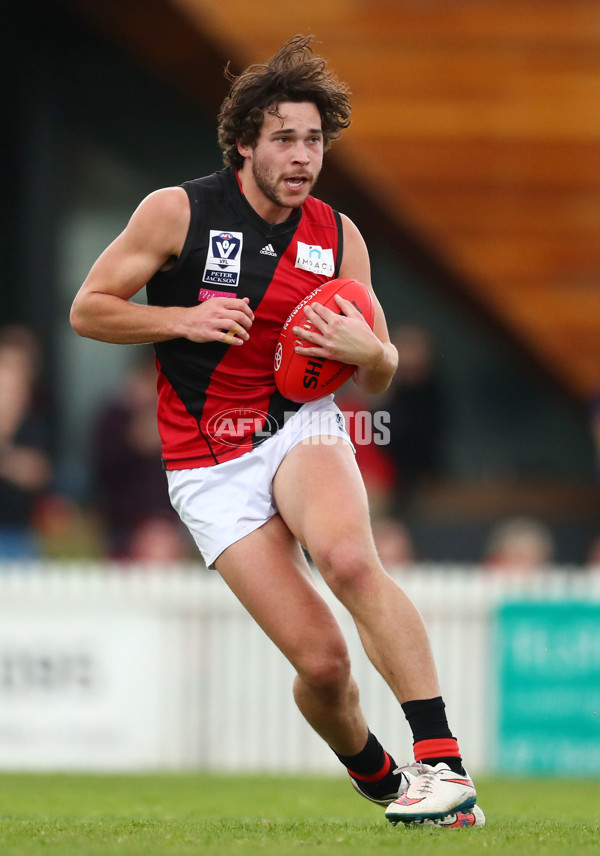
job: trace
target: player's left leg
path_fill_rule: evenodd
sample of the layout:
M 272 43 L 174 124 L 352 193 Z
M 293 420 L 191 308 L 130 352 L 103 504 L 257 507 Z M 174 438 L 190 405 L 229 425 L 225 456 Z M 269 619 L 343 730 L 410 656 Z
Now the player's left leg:
M 342 439 L 327 436 L 309 438 L 292 449 L 281 464 L 274 481 L 274 496 L 279 512 L 291 530 L 306 547 L 330 588 L 352 615 L 365 650 L 400 702 L 413 731 L 416 759 L 422 763 L 412 787 L 432 788 L 432 778 L 420 779 L 435 768 L 435 793 L 428 800 L 419 795 L 419 809 L 398 806 L 401 819 L 408 821 L 429 817 L 439 819 L 458 809 L 469 810 L 475 802 L 476 792 L 462 766 L 458 744 L 449 729 L 427 632 L 420 615 L 410 599 L 383 569 L 377 555 L 371 532 L 366 492 L 350 446 Z
M 295 446 L 281 463 L 274 480 L 274 497 L 279 512 L 292 532 L 307 549 L 329 587 L 351 613 L 368 656 L 401 702 L 440 696 L 440 689 L 426 629 L 419 613 L 408 597 L 384 570 L 379 561 L 371 532 L 367 496 L 351 447 L 344 440 L 332 437 L 312 437 Z

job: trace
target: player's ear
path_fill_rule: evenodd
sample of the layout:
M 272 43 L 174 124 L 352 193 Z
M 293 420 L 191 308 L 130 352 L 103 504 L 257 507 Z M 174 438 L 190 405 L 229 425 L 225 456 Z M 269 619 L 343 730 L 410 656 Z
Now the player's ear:
M 251 153 L 252 147 L 251 145 L 243 143 L 239 138 L 236 142 L 237 149 L 240 155 L 244 158 L 249 157 Z

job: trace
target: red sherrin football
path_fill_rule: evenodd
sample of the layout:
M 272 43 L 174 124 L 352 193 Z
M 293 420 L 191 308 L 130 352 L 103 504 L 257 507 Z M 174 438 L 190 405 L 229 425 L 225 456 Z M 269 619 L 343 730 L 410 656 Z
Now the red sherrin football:
M 340 308 L 333 297 L 337 294 L 353 303 L 361 313 L 372 330 L 374 319 L 374 308 L 370 293 L 366 286 L 356 280 L 349 278 L 340 278 L 328 282 L 317 288 L 304 298 L 292 312 L 283 325 L 275 352 L 275 379 L 277 387 L 284 397 L 296 402 L 306 402 L 316 400 L 334 392 L 352 376 L 355 366 L 334 360 L 299 355 L 294 350 L 297 345 L 306 346 L 306 341 L 294 336 L 292 331 L 295 326 L 302 326 L 312 329 L 312 325 L 305 315 L 304 307 L 316 302 L 342 315 Z

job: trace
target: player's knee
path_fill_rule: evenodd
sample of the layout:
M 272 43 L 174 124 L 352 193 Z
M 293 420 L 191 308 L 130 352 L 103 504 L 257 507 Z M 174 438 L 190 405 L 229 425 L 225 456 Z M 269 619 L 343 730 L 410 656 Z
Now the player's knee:
M 375 555 L 361 544 L 347 540 L 331 545 L 318 556 L 313 557 L 323 576 L 334 593 L 342 602 L 355 597 L 368 596 L 372 591 L 381 571 Z
M 298 668 L 298 676 L 303 683 L 309 686 L 312 691 L 316 691 L 322 694 L 334 696 L 346 691 L 351 675 L 351 667 L 349 655 L 346 648 L 341 647 L 328 651 L 326 655 L 312 657 Z

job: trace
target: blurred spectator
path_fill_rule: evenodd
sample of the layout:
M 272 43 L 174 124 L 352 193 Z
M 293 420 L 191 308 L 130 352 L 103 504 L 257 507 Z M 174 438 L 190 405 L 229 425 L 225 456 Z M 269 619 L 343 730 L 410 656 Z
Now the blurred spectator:
M 156 514 L 140 522 L 133 531 L 129 540 L 126 558 L 133 561 L 166 564 L 187 561 L 193 557 L 196 562 L 198 561 L 197 549 L 193 543 L 188 531 L 181 526 L 179 520 L 171 515 L 160 515 Z
M 49 494 L 37 503 L 33 519 L 39 541 L 40 552 L 47 559 L 55 560 L 70 559 L 99 559 L 104 557 L 104 542 L 95 516 L 66 497 L 58 494 Z
M 91 451 L 93 500 L 107 539 L 109 555 L 114 558 L 124 558 L 130 554 L 130 542 L 137 528 L 149 518 L 171 519 L 174 526 L 183 527 L 171 506 L 168 494 L 166 478 L 162 467 L 160 442 L 156 421 L 157 394 L 156 389 L 156 371 L 152 357 L 148 354 L 127 375 L 115 398 L 100 411 L 94 428 Z
M 550 529 L 538 520 L 525 517 L 516 517 L 501 522 L 492 530 L 486 551 L 485 564 L 489 569 L 509 572 L 514 571 L 521 573 L 546 568 L 553 562 L 555 554 L 555 542 Z
M 33 331 L 22 325 L 11 325 L 0 330 L 0 558 L 9 559 L 31 558 L 38 554 L 36 540 L 31 524 L 36 502 L 49 486 L 52 476 L 52 466 L 48 448 L 47 426 L 43 410 L 36 407 L 36 388 L 41 360 L 39 343 Z
M 416 563 L 415 549 L 411 535 L 404 523 L 396 519 L 388 517 L 373 521 L 372 528 L 376 547 L 381 562 L 386 569 L 392 569 L 396 567 L 406 567 Z
M 419 326 L 399 326 L 391 331 L 391 340 L 397 348 L 399 357 L 398 368 L 388 391 L 380 404 L 381 409 L 389 412 L 390 443 L 386 450 L 395 471 L 396 486 L 395 490 L 396 511 L 401 512 L 409 505 L 415 491 L 430 479 L 439 476 L 442 471 L 441 430 L 442 426 L 442 399 L 441 390 L 434 363 L 434 352 L 430 334 Z

